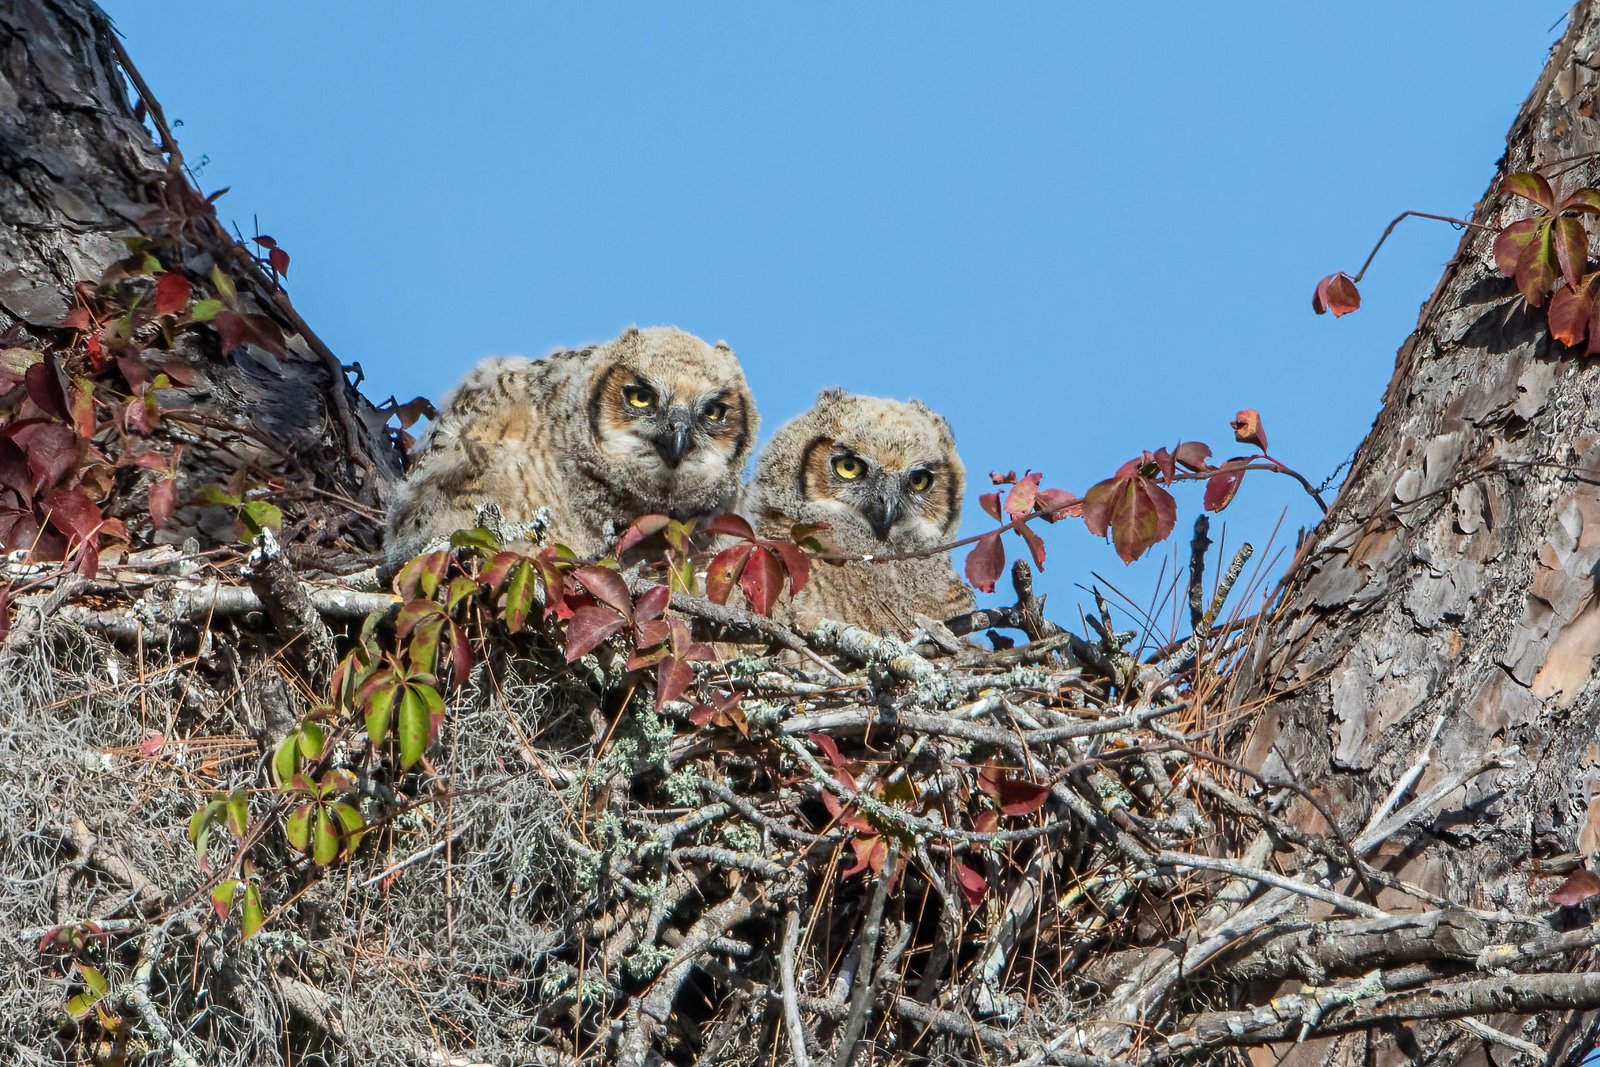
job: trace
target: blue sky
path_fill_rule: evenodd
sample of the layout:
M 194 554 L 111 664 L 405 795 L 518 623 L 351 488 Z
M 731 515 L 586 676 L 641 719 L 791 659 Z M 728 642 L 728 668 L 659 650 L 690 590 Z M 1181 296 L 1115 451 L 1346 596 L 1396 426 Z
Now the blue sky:
M 732 344 L 743 360 L 769 433 L 828 386 L 924 400 L 950 418 L 970 471 L 968 533 L 989 523 L 975 505 L 986 470 L 1031 467 L 1079 494 L 1142 449 L 1196 438 L 1234 455 L 1228 421 L 1237 408 L 1261 410 L 1274 454 L 1320 483 L 1355 448 L 1375 417 L 1395 356 L 1460 235 L 1442 223 L 1405 222 L 1366 278 L 1363 311 L 1337 321 L 1311 315 L 1309 294 L 1320 275 L 1358 266 L 1387 221 L 1405 208 L 1464 215 L 1491 178 L 1508 126 L 1542 66 L 1564 4 L 1488 2 L 1197 5 L 979 4 L 198 3 L 104 0 L 208 189 L 232 187 L 218 208 L 248 233 L 255 219 L 293 255 L 289 288 L 302 313 L 345 361 L 361 361 L 371 397 L 443 394 L 477 358 L 604 340 L 628 324 L 671 323 Z M 1142 601 L 1156 588 L 1156 562 L 1129 567 L 1076 523 L 1049 530 L 1050 561 L 1042 585 L 1063 617 L 1096 571 Z M 1252 476 L 1225 518 L 1228 543 L 1265 542 L 1283 514 L 1282 543 L 1319 514 L 1293 482 Z M 1198 487 L 1179 488 L 1179 553 L 1200 503 Z

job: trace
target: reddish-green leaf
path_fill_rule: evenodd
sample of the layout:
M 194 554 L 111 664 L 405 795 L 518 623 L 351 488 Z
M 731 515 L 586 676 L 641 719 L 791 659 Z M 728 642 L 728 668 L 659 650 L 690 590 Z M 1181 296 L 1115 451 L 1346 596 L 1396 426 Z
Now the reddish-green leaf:
M 1004 510 L 1011 520 L 1016 520 L 1032 512 L 1042 476 L 1040 472 L 1030 472 L 1012 486 L 1005 499 Z
M 1203 470 L 1213 452 L 1207 445 L 1197 442 L 1182 442 L 1174 450 L 1174 457 L 1177 463 L 1191 471 Z
M 1089 530 L 1099 536 L 1104 536 L 1109 528 L 1117 554 L 1129 564 L 1171 533 L 1176 521 L 1176 502 L 1169 492 L 1150 477 L 1145 476 L 1136 462 L 1129 462 L 1114 476 L 1092 487 L 1084 498 L 1084 521 Z
M 307 851 L 310 843 L 312 818 L 316 805 L 309 802 L 298 805 L 285 820 L 285 836 L 291 846 L 302 852 Z
M 567 624 L 566 646 L 564 653 L 567 662 L 572 663 L 595 649 L 608 638 L 627 627 L 627 620 L 609 607 L 593 605 L 577 608 Z
M 759 615 L 769 615 L 781 593 L 786 575 L 783 565 L 775 553 L 764 547 L 758 547 L 751 554 L 740 576 L 740 587 L 751 609 Z
M 1053 524 L 1067 517 L 1080 517 L 1083 512 L 1083 501 L 1068 491 L 1057 489 L 1043 489 L 1038 492 L 1035 499 L 1035 506 L 1046 521 Z
M 650 538 L 662 533 L 672 521 L 668 516 L 659 514 L 649 514 L 634 520 L 619 539 L 613 552 L 619 559 L 632 549 Z
M 1573 216 L 1562 216 L 1552 220 L 1552 243 L 1561 274 L 1569 286 L 1577 286 L 1584 275 L 1588 259 L 1588 237 L 1581 221 Z
M 218 921 L 225 920 L 232 905 L 236 892 L 243 884 L 237 879 L 230 878 L 222 881 L 215 886 L 210 895 L 211 906 Z
M 979 499 L 980 505 L 985 512 L 997 520 L 1001 519 L 1000 493 L 988 493 L 980 495 Z
M 968 582 L 981 592 L 992 593 L 1003 569 L 1005 561 L 1005 551 L 998 531 L 982 536 L 969 554 L 965 563 L 965 574 Z
M 313 861 L 317 866 L 326 866 L 336 859 L 341 849 L 341 837 L 338 827 L 325 806 L 318 804 L 313 822 L 313 832 L 311 853 Z
M 633 600 L 626 582 L 617 571 L 597 566 L 585 566 L 574 572 L 572 577 L 598 600 L 612 608 L 626 619 L 631 619 L 633 614 Z
M 525 561 L 514 570 L 510 581 L 507 585 L 504 612 L 505 625 L 511 633 L 518 633 L 523 629 L 532 606 L 536 589 L 534 578 L 534 567 Z
M 1499 191 L 1527 199 L 1548 211 L 1554 208 L 1554 194 L 1547 180 L 1541 175 L 1531 172 L 1520 172 L 1506 176 L 1501 183 Z
M 1590 274 L 1576 288 L 1564 287 L 1556 291 L 1551 300 L 1547 313 L 1550 332 L 1560 343 L 1569 346 L 1576 346 L 1583 342 L 1590 332 L 1590 324 L 1595 312 L 1596 281 L 1600 279 L 1600 274 Z M 1592 339 L 1591 350 L 1595 347 Z
M 246 884 L 244 905 L 241 917 L 242 940 L 248 940 L 265 925 L 264 911 L 261 903 L 259 887 L 253 882 Z
M 1524 257 L 1528 255 L 1536 240 L 1540 219 L 1525 219 L 1511 224 L 1501 231 L 1494 241 L 1493 250 L 1498 269 L 1505 275 L 1514 277 Z
M 448 567 L 451 553 L 442 550 L 423 554 L 407 562 L 396 575 L 392 584 L 394 589 L 408 600 L 413 600 L 419 596 L 432 598 Z M 505 553 L 509 557 L 515 554 Z
M 234 834 L 241 839 L 245 837 L 248 830 L 248 797 L 244 790 L 238 789 L 230 793 L 225 802 L 225 812 L 228 825 Z
M 1600 215 L 1600 189 L 1588 188 L 1580 188 L 1567 196 L 1558 207 L 1558 211 L 1575 211 L 1583 213 Z
M 1343 272 L 1337 272 L 1321 279 L 1314 288 L 1313 303 L 1314 312 L 1319 315 L 1330 312 L 1337 318 L 1359 309 L 1361 300 L 1359 292 L 1353 279 Z
M 717 554 L 708 568 L 705 581 L 706 596 L 717 604 L 725 604 L 755 548 L 753 544 L 745 543 L 725 549 Z
M 155 288 L 153 304 L 155 315 L 174 315 L 184 310 L 189 300 L 191 285 L 188 278 L 176 269 L 159 275 Z

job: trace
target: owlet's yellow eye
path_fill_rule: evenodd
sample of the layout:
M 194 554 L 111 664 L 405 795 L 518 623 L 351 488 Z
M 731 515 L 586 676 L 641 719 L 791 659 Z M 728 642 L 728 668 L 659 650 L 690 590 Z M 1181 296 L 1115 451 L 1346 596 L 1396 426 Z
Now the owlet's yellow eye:
M 924 470 L 914 470 L 908 480 L 908 485 L 911 491 L 918 494 L 927 492 L 933 484 L 933 476 L 931 472 Z
M 728 408 L 726 404 L 719 402 L 712 402 L 705 407 L 703 413 L 705 418 L 710 421 L 720 423 L 726 419 L 728 412 Z
M 647 410 L 656 406 L 658 398 L 656 392 L 648 386 L 637 385 L 623 387 L 622 394 L 627 407 L 638 410 Z
M 837 457 L 832 461 L 832 467 L 835 474 L 842 479 L 849 480 L 858 479 L 865 471 L 865 464 L 857 457 L 845 455 Z

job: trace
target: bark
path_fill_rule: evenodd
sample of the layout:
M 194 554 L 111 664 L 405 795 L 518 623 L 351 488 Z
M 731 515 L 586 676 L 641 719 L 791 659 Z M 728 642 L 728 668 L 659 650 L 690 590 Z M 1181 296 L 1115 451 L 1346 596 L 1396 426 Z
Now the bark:
M 58 325 L 74 305 L 74 283 L 96 280 L 129 250 L 123 241 L 160 212 L 186 212 L 182 250 L 191 273 L 201 276 L 216 262 L 240 278 L 240 299 L 246 308 L 272 317 L 287 335 L 288 358 L 276 359 L 247 342 L 224 354 L 213 338 L 184 337 L 181 351 L 198 369 L 194 383 L 167 392 L 162 406 L 184 409 L 209 431 L 203 447 L 191 447 L 183 457 L 179 500 L 242 469 L 249 485 L 268 485 L 290 512 L 290 557 L 336 567 L 333 557 L 376 549 L 383 491 L 399 472 L 399 455 L 383 428 L 384 418 L 349 385 L 337 361 L 294 313 L 285 296 L 230 238 L 209 207 L 187 184 L 178 149 L 156 142 L 143 120 L 147 112 L 158 134 L 166 129 L 158 106 L 140 91 L 134 103 L 124 76 L 141 85 L 104 14 L 86 0 L 19 0 L 0 8 L 0 252 L 0 348 L 61 343 Z M 173 522 L 154 539 L 178 544 L 191 535 L 208 545 L 234 542 L 232 519 L 224 510 L 180 505 Z M 112 508 L 141 533 L 142 483 L 125 478 Z M 173 444 L 186 436 L 173 430 Z
M 1562 191 L 1596 183 L 1600 133 L 1595 55 L 1600 45 L 1600 4 L 1576 5 L 1568 26 L 1509 134 L 1507 151 L 1473 218 L 1456 255 L 1402 348 L 1383 407 L 1329 516 L 1305 541 L 1241 686 L 1241 697 L 1273 700 L 1249 741 L 1244 763 L 1310 786 L 1350 835 L 1359 831 L 1409 769 L 1426 764 L 1411 790 L 1417 794 L 1499 746 L 1517 746 L 1510 768 L 1472 780 L 1440 804 L 1430 825 L 1384 846 L 1372 862 L 1451 901 L 1482 909 L 1547 916 L 1558 875 L 1600 849 L 1600 689 L 1595 682 L 1600 639 L 1600 364 L 1552 341 L 1542 309 L 1530 309 L 1493 264 L 1493 231 L 1532 212 L 1528 204 L 1496 192 L 1502 175 L 1539 168 Z M 1344 1037 L 1278 1047 L 1285 1064 L 1485 1062 L 1482 1043 L 1450 1025 L 1408 1023 L 1397 1010 Z M 1473 1002 L 1491 1025 L 1564 1055 L 1595 1029 L 1591 1016 L 1562 1017 L 1563 1001 L 1492 994 Z M 1302 804 L 1299 825 L 1322 829 L 1320 816 Z

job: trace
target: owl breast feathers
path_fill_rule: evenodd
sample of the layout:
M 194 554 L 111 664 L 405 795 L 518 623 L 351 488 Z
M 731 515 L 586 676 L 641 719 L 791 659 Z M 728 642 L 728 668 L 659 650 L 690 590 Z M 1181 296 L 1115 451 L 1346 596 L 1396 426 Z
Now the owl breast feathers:
M 918 401 L 902 402 L 829 390 L 822 394 L 814 408 L 783 426 L 761 453 L 743 507 L 765 537 L 787 538 L 794 523 L 827 523 L 832 541 L 841 552 L 877 556 L 915 552 L 953 540 L 960 524 L 965 472 L 947 421 Z M 942 619 L 973 609 L 973 591 L 957 577 L 947 552 L 928 557 L 880 563 L 816 564 L 791 611 L 836 619 L 874 631 L 906 636 L 916 629 L 916 615 Z
M 514 357 L 485 360 L 450 394 L 424 440 L 417 461 L 391 504 L 385 550 L 391 561 L 403 560 L 473 523 L 479 507 L 492 501 L 509 524 L 547 520 L 547 538 L 585 556 L 604 555 L 617 535 L 639 516 L 660 512 L 682 520 L 701 519 L 728 509 L 735 497 L 759 427 L 759 417 L 735 354 L 724 344 L 711 345 L 674 327 L 634 328 L 598 347 L 558 352 L 539 360 Z

